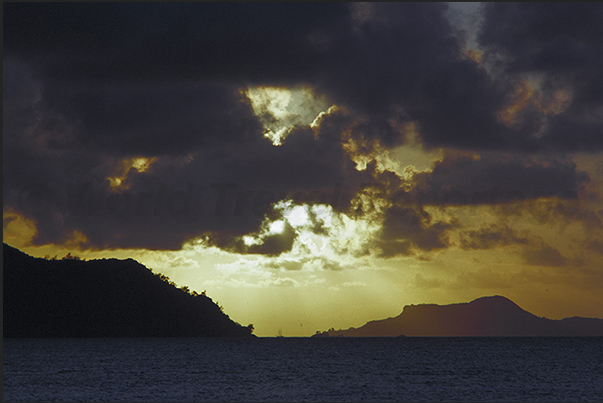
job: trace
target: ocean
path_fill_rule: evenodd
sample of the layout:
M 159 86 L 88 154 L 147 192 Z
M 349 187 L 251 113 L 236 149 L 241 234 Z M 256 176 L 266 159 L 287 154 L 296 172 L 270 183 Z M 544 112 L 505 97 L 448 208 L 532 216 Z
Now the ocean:
M 266 338 L 244 339 L 169 338 L 165 339 L 5 339 L 3 343 L 3 401 L 282 401 L 603 401 L 603 338 Z

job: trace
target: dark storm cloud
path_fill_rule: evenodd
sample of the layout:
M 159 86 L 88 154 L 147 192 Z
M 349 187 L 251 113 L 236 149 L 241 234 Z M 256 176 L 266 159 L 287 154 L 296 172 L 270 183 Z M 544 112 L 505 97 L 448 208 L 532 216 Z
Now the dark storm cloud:
M 599 60 L 600 54 L 590 51 L 601 45 L 603 38 L 603 27 L 601 23 L 603 16 L 603 6 L 599 3 L 574 2 L 538 3 L 489 3 L 485 4 L 484 16 L 485 20 L 478 39 L 483 45 L 501 51 L 506 58 L 505 62 L 510 70 L 523 71 L 565 72 L 585 69 L 587 71 L 593 67 L 592 62 Z
M 589 242 L 589 244 L 587 246 L 588 249 L 593 251 L 598 254 L 603 256 L 603 241 L 597 240 L 596 239 Z
M 507 226 L 503 225 L 493 225 L 475 230 L 460 232 L 460 247 L 465 250 L 486 249 L 492 249 L 503 246 L 517 244 L 529 244 L 530 242 L 529 238 L 520 236 Z
M 601 120 L 596 111 L 602 100 L 600 5 L 572 4 L 544 6 L 528 4 L 487 5 L 480 43 L 488 50 L 486 55 L 503 53 L 510 66 L 502 76 L 492 77 L 487 70 L 463 55 L 461 42 L 446 16 L 447 5 L 435 3 L 313 4 L 119 4 L 5 4 L 5 55 L 14 56 L 35 67 L 37 72 L 58 86 L 69 84 L 84 87 L 72 89 L 70 103 L 80 104 L 85 121 L 115 120 L 106 109 L 107 99 L 115 98 L 116 123 L 123 123 L 124 111 L 133 110 L 130 126 L 162 109 L 167 109 L 160 127 L 181 117 L 196 106 L 212 110 L 201 97 L 176 86 L 173 92 L 148 88 L 129 94 L 101 91 L 91 83 L 170 83 L 219 82 L 241 87 L 248 84 L 275 85 L 309 83 L 338 103 L 365 117 L 364 135 L 390 145 L 404 141 L 404 136 L 389 124 L 389 119 L 416 122 L 426 145 L 475 149 L 508 148 L 536 150 L 548 146 L 588 149 L 601 147 Z M 569 110 L 551 118 L 543 139 L 533 137 L 541 129 L 542 111 L 526 111 L 519 127 L 509 128 L 496 116 L 511 99 L 518 73 L 535 71 L 545 73 L 545 90 L 566 82 L 576 91 Z M 187 117 L 180 128 L 185 140 L 198 121 Z M 99 104 L 98 116 L 91 116 L 90 109 Z M 180 100 L 188 96 L 194 99 L 186 104 Z
M 536 199 L 542 197 L 557 197 L 565 199 L 575 199 L 590 177 L 584 172 L 578 170 L 574 162 L 553 157 L 547 158 L 537 158 L 531 156 L 485 153 L 477 159 L 466 155 L 446 155 L 444 159 L 436 164 L 432 172 L 416 174 L 415 179 L 415 188 L 417 200 L 428 205 L 447 205 L 492 204 L 516 200 Z
M 363 182 L 385 181 L 385 175 L 376 175 L 373 167 L 359 173 L 341 146 L 341 135 L 352 126 L 356 136 L 392 147 L 407 140 L 397 125 L 415 121 L 426 147 L 487 148 L 540 148 L 524 124 L 521 129 L 509 129 L 496 116 L 509 99 L 516 69 L 494 79 L 486 69 L 462 54 L 462 46 L 445 16 L 446 4 L 422 3 L 373 4 L 315 3 L 309 4 L 109 3 L 4 3 L 3 122 L 4 206 L 37 220 L 36 244 L 61 243 L 79 231 L 88 238 L 90 247 L 178 249 L 184 241 L 206 235 L 217 245 L 228 247 L 242 235 L 257 232 L 266 214 L 273 214 L 269 204 L 288 196 L 298 202 L 324 202 L 344 212 Z M 501 183 L 503 190 L 558 192 L 577 191 L 586 179 L 571 164 L 552 161 L 547 167 L 514 159 L 469 162 L 458 160 L 442 162 L 425 181 L 425 190 L 441 194 L 455 190 L 471 195 Z M 263 137 L 261 124 L 239 90 L 254 85 L 290 86 L 307 84 L 349 113 L 334 112 L 322 119 L 319 129 L 297 127 L 278 148 Z M 586 106 L 598 103 L 597 91 L 588 92 L 586 83 L 601 77 L 594 73 L 569 82 L 579 89 L 568 112 L 557 115 L 543 143 L 555 139 L 571 148 L 580 148 L 585 141 L 595 147 L 600 120 Z M 422 210 L 397 206 L 385 214 L 405 214 L 416 219 L 417 226 L 409 228 L 388 222 L 383 233 L 386 248 L 435 250 L 446 246 L 447 225 L 431 223 Z M 106 177 L 117 175 L 126 157 L 159 157 L 147 173 L 130 169 L 120 192 L 111 191 Z M 275 239 L 257 253 L 275 254 L 290 247 L 291 238 Z M 585 61 L 581 74 L 594 62 L 592 58 Z M 587 44 L 588 31 L 576 40 Z M 499 29 L 513 29 L 509 19 Z M 484 43 L 497 41 L 484 35 Z
M 485 56 L 496 60 L 495 64 L 501 68 L 505 77 L 518 79 L 532 74 L 542 78 L 543 96 L 548 99 L 555 90 L 569 88 L 572 93 L 572 100 L 568 109 L 550 119 L 543 136 L 535 142 L 542 148 L 591 151 L 603 149 L 603 120 L 600 114 L 603 103 L 603 5 L 599 3 L 486 3 L 484 19 L 478 40 L 486 50 Z
M 366 117 L 365 136 L 378 139 L 388 145 L 400 143 L 404 137 L 387 122 L 390 118 L 418 122 L 426 142 L 431 145 L 454 145 L 482 147 L 503 146 L 502 127 L 494 115 L 505 99 L 485 71 L 462 55 L 461 48 L 445 15 L 446 5 L 428 3 L 369 4 L 363 19 L 357 15 L 356 5 L 340 4 L 153 4 L 47 4 L 5 5 L 5 55 L 14 56 L 35 67 L 36 72 L 59 88 L 72 84 L 67 103 L 81 106 L 76 109 L 88 123 L 114 118 L 107 111 L 107 100 L 120 97 L 112 106 L 118 123 L 123 123 L 124 111 L 135 110 L 130 125 L 166 106 L 166 100 L 184 95 L 179 87 L 171 94 L 146 88 L 129 94 L 131 83 L 225 82 L 240 86 L 248 84 L 277 85 L 311 84 L 333 100 Z M 177 118 L 190 109 L 181 100 L 168 105 L 166 118 Z M 124 94 L 115 93 L 110 86 L 101 92 L 96 85 L 119 83 Z M 89 111 L 99 105 L 98 113 L 91 116 Z
M 525 263 L 529 265 L 552 267 L 562 267 L 567 265 L 570 261 L 569 259 L 565 257 L 557 250 L 549 246 L 545 245 L 542 248 L 534 250 L 527 250 L 522 253 L 523 258 Z
M 250 107 L 243 103 L 238 88 L 224 85 L 208 85 L 201 83 L 161 85 L 80 86 L 73 89 L 64 84 L 47 85 L 41 103 L 46 109 L 46 115 L 61 116 L 71 124 L 70 130 L 74 133 L 74 139 L 80 147 L 95 148 L 113 155 L 140 155 L 157 156 L 167 154 L 182 154 L 204 147 L 227 145 L 234 142 L 247 142 L 261 139 L 262 127 L 253 115 Z
M 328 59 L 326 79 L 318 84 L 337 101 L 366 116 L 365 136 L 378 139 L 388 146 L 403 142 L 403 136 L 388 124 L 388 119 L 393 118 L 400 122 L 417 122 L 425 143 L 430 146 L 492 147 L 507 146 L 507 141 L 502 136 L 504 129 L 496 120 L 495 111 L 502 107 L 504 100 L 503 95 L 487 75 L 486 71 L 461 54 L 462 45 L 454 35 L 454 31 L 445 16 L 447 5 L 435 3 L 381 3 L 368 5 L 370 12 L 349 35 L 345 44 L 341 44 L 333 50 Z
M 564 225 L 574 222 L 580 223 L 587 235 L 590 236 L 595 232 L 603 229 L 603 211 L 594 211 L 588 208 L 587 204 L 578 199 L 574 200 L 557 202 L 551 209 L 552 214 L 560 219 Z
M 586 226 L 595 227 L 600 221 L 596 214 L 585 209 L 580 200 L 585 184 L 590 180 L 587 174 L 578 170 L 573 161 L 557 157 L 538 157 L 531 155 L 487 152 L 478 157 L 464 153 L 447 152 L 442 160 L 436 163 L 432 171 L 416 173 L 411 181 L 412 189 L 404 189 L 403 184 L 388 177 L 388 173 L 378 174 L 370 164 L 368 168 L 378 184 L 377 188 L 381 191 L 376 199 L 380 197 L 387 201 L 388 206 L 383 213 L 383 225 L 378 237 L 370 243 L 379 250 L 378 255 L 384 257 L 400 255 L 412 255 L 419 251 L 435 251 L 451 246 L 450 232 L 463 226 L 457 221 L 436 221 L 426 208 L 431 207 L 482 205 L 494 205 L 514 201 L 524 201 L 528 203 L 541 203 L 523 206 L 517 211 L 500 208 L 495 214 L 502 214 L 527 213 L 531 219 L 541 224 L 546 222 L 552 217 L 565 217 L 571 220 L 582 220 Z M 518 234 L 506 226 L 495 225 L 477 230 L 460 232 L 460 247 L 467 250 L 476 249 L 489 249 L 513 244 L 530 245 L 534 242 L 527 236 Z M 535 254 L 526 252 L 532 258 Z
M 431 215 L 421 209 L 415 208 L 404 208 L 395 206 L 388 209 L 385 214 L 383 227 L 380 233 L 380 237 L 375 246 L 377 246 L 382 249 L 382 256 L 405 255 L 412 251 L 411 245 L 423 251 L 432 251 L 446 248 L 449 244 L 448 231 L 458 226 L 451 222 L 433 222 Z
M 425 210 L 421 204 L 416 202 L 413 195 L 401 189 L 396 181 L 389 181 L 381 176 L 387 176 L 387 173 L 381 175 L 376 174 L 377 184 L 368 184 L 358 193 L 363 196 L 354 203 L 352 213 L 361 216 L 375 217 L 381 223 L 381 228 L 372 239 L 367 239 L 367 248 L 366 253 L 374 252 L 378 257 L 410 256 L 422 251 L 436 251 L 446 248 L 450 245 L 449 231 L 458 227 L 459 223 L 454 220 L 442 221 L 437 221 Z
M 272 203 L 287 197 L 299 202 L 322 202 L 345 210 L 362 175 L 344 153 L 339 142 L 342 118 L 336 113 L 322 118 L 324 126 L 317 129 L 318 139 L 309 128 L 296 129 L 282 147 L 275 147 L 263 137 L 257 120 L 251 114 L 249 104 L 240 101 L 234 87 L 191 85 L 191 89 L 178 85 L 96 87 L 96 92 L 80 86 L 78 96 L 70 99 L 73 87 L 48 89 L 49 85 L 22 63 L 5 60 L 4 123 L 4 205 L 36 220 L 38 232 L 33 244 L 63 243 L 79 231 L 89 239 L 87 247 L 138 247 L 154 249 L 179 249 L 184 241 L 208 234 L 212 243 L 226 247 L 242 235 L 257 231 Z M 124 179 L 124 188 L 116 193 L 109 188 L 107 177 L 119 174 L 123 157 L 160 156 L 148 172 L 140 173 L 131 168 Z M 250 253 L 274 254 L 278 248 L 288 249 L 277 236 L 264 246 L 247 248 Z
M 298 80 L 311 71 L 318 55 L 306 38 L 313 33 L 329 32 L 346 23 L 347 8 L 345 4 L 282 4 L 152 3 L 143 4 L 123 3 L 78 5 L 74 4 L 30 4 L 5 4 L 5 52 L 18 55 L 36 63 L 45 76 L 61 80 L 140 82 L 186 79 L 193 80 L 242 80 L 273 79 L 277 82 L 286 79 Z
M 332 126 L 341 124 L 342 117 L 337 113 L 322 117 L 323 126 L 314 131 L 307 128 L 296 129 L 282 146 L 275 147 L 258 133 L 259 138 L 236 142 L 223 141 L 228 147 L 213 145 L 185 150 L 187 155 L 161 155 L 148 172 L 137 172 L 133 167 L 129 170 L 119 191 L 111 191 L 107 178 L 119 172 L 122 154 L 97 147 L 97 153 L 79 143 L 67 142 L 49 147 L 47 143 L 36 146 L 49 132 L 31 123 L 38 121 L 39 105 L 38 97 L 25 92 L 5 96 L 5 105 L 24 105 L 20 114 L 14 113 L 5 122 L 5 137 L 12 145 L 10 154 L 5 151 L 4 162 L 16 176 L 5 171 L 4 204 L 37 221 L 38 232 L 33 244 L 63 243 L 80 231 L 90 240 L 86 247 L 119 248 L 179 249 L 183 242 L 200 236 L 207 237 L 210 244 L 245 253 L 277 254 L 290 249 L 293 238 L 284 234 L 266 238 L 262 245 L 246 247 L 240 244 L 240 236 L 258 231 L 266 215 L 277 220 L 270 204 L 288 198 L 298 203 L 326 203 L 341 211 L 345 210 L 367 174 L 354 169 L 354 164 L 344 152 Z
M 277 256 L 292 249 L 293 243 L 297 236 L 294 229 L 288 224 L 286 224 L 282 233 L 267 235 L 261 238 L 260 243 L 251 245 L 246 245 L 243 240 L 239 238 L 235 239 L 220 239 L 210 236 L 206 242 L 210 245 L 214 245 L 234 253 L 245 254 L 259 254 L 271 256 Z

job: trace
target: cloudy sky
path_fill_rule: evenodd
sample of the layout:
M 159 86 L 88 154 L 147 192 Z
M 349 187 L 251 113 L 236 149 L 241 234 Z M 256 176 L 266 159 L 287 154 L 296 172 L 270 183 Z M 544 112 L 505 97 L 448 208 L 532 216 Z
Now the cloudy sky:
M 184 287 L 208 293 L 236 322 L 253 323 L 259 336 L 306 336 L 331 327 L 344 328 L 399 314 L 404 304 L 465 302 L 484 295 L 505 295 L 536 315 L 556 318 L 578 315 L 603 318 L 603 3 L 440 3 L 263 4 L 151 3 L 4 3 L 3 106 L 3 241 L 35 256 L 63 256 L 69 251 L 87 258 L 132 257 Z

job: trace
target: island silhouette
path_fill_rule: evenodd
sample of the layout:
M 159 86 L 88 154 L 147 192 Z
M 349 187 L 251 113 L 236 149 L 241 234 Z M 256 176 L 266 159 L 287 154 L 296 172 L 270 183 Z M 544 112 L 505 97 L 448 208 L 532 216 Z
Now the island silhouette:
M 135 260 L 102 259 L 85 261 L 69 254 L 61 259 L 35 258 L 3 243 L 3 336 L 8 338 L 111 337 L 253 337 L 253 325 L 243 326 L 235 322 L 209 296 L 178 287 L 163 275 L 156 274 Z M 575 317 L 553 320 L 536 316 L 524 310 L 508 298 L 498 295 L 475 299 L 471 302 L 446 305 L 426 304 L 404 306 L 401 314 L 393 318 L 371 321 L 358 328 L 320 331 L 311 337 L 393 337 L 404 336 L 427 337 L 483 336 L 504 337 L 584 336 L 603 337 L 603 319 Z
M 3 248 L 3 334 L 5 338 L 135 337 L 252 337 L 253 325 L 243 326 L 230 319 L 217 304 L 205 295 L 178 288 L 164 276 L 156 274 L 135 260 L 104 259 L 84 261 L 69 254 L 61 259 L 34 258 L 4 243 Z
M 323 332 L 318 332 L 311 337 L 394 337 L 400 336 L 433 337 L 569 337 L 585 336 L 598 337 L 603 336 L 603 319 L 575 317 L 553 320 L 536 316 L 526 311 L 506 297 L 496 295 L 476 299 L 468 303 L 460 303 L 447 305 L 425 304 L 405 306 L 401 314 L 396 317 L 371 321 L 360 327 L 341 330 L 330 329 Z

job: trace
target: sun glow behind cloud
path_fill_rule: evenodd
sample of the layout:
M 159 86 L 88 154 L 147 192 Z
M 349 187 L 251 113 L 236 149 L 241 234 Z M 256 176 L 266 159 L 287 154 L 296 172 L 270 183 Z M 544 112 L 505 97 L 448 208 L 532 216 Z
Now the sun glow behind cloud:
M 261 257 L 267 262 L 298 262 L 296 269 L 323 270 L 340 269 L 347 264 L 351 264 L 358 256 L 368 255 L 367 242 L 374 238 L 381 227 L 379 214 L 367 214 L 360 217 L 352 217 L 344 213 L 336 212 L 330 205 L 320 204 L 296 204 L 290 200 L 284 200 L 274 204 L 274 211 L 278 214 L 278 218 L 272 221 L 266 218 L 262 226 L 262 230 L 257 234 L 246 235 L 240 238 L 246 246 L 262 245 L 268 237 L 283 235 L 287 226 L 293 229 L 295 236 L 291 250 L 285 251 L 278 256 L 273 258 Z M 250 257 L 254 262 L 257 257 Z
M 248 98 L 254 112 L 264 127 L 264 136 L 270 140 L 275 146 L 279 146 L 296 126 L 306 126 L 312 124 L 321 113 L 329 109 L 329 105 L 324 97 L 318 95 L 309 87 L 286 88 L 278 87 L 251 87 L 242 92 Z
M 126 182 L 131 170 L 133 169 L 138 173 L 143 173 L 149 171 L 152 165 L 157 161 L 156 157 L 151 158 L 141 157 L 123 159 L 119 164 L 118 171 L 114 176 L 107 177 L 111 190 L 118 192 L 128 189 L 129 187 Z

